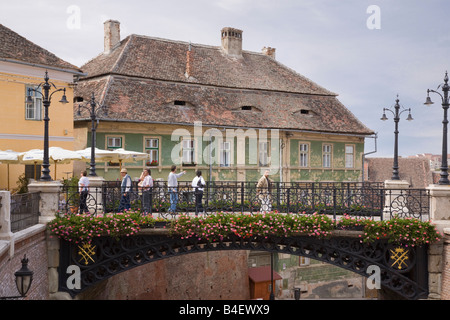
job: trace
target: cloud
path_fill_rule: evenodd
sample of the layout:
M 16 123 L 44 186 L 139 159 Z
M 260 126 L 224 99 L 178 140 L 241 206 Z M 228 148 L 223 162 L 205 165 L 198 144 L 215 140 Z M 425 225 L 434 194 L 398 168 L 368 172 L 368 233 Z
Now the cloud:
M 43 0 L 37 1 L 26 0 L 1 4 L 0 21 L 6 26 L 71 63 L 80 66 L 103 51 L 103 22 L 108 18 L 120 20 L 122 38 L 132 33 L 212 45 L 220 45 L 220 28 L 228 26 L 244 29 L 243 50 L 260 51 L 263 46 L 275 47 L 277 60 L 322 86 L 340 95 L 339 100 L 367 126 L 378 133 L 379 154 L 392 155 L 393 143 L 393 121 L 383 122 L 379 120 L 383 107 L 392 107 L 398 93 L 403 106 L 412 108 L 414 120 L 411 124 L 401 120 L 400 151 L 404 155 L 428 152 L 440 154 L 442 130 L 442 109 L 437 102 L 431 109 L 424 108 L 423 104 L 428 87 L 434 89 L 442 82 L 445 70 L 450 69 L 450 31 L 447 17 L 450 7 L 448 0 L 421 1 L 355 0 L 342 1 L 328 0 L 303 0 L 261 1 L 243 0 L 139 1 L 124 2 L 116 0 L 70 1 Z M 366 9 L 373 3 L 380 8 L 380 30 L 367 29 L 367 20 L 370 16 Z M 67 20 L 71 17 L 66 8 L 76 4 L 81 10 L 81 25 L 79 29 L 67 29 Z

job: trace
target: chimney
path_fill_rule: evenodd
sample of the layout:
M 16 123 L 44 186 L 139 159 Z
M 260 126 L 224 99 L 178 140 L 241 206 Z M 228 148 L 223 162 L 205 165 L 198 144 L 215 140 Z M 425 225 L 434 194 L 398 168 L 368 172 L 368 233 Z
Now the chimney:
M 242 30 L 232 28 L 228 27 L 226 27 L 221 30 L 221 38 L 222 48 L 228 55 L 242 56 Z
M 269 47 L 265 47 L 262 49 L 262 53 L 274 59 L 275 59 L 275 53 L 276 49 L 274 48 Z
M 120 42 L 120 22 L 115 20 L 109 20 L 104 22 L 104 52 L 105 54 L 109 54 L 114 47 L 114 46 Z

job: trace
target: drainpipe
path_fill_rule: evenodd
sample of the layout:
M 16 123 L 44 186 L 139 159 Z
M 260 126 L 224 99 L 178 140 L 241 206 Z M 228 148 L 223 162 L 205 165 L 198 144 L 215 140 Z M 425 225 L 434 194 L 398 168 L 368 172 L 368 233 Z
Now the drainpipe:
M 368 137 L 370 138 L 374 138 L 375 146 L 375 150 L 367 153 L 364 153 L 362 157 L 362 181 L 364 184 L 364 179 L 365 157 L 367 155 L 372 154 L 377 152 L 377 133 L 375 133 L 374 136 Z

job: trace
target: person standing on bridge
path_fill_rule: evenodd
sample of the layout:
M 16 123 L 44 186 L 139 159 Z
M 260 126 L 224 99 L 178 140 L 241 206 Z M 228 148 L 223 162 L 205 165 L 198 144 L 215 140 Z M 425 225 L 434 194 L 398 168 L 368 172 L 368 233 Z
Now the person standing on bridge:
M 122 168 L 121 171 L 122 180 L 121 185 L 121 197 L 119 206 L 118 211 L 121 212 L 121 211 L 130 209 L 131 205 L 130 204 L 130 194 L 132 190 L 132 182 L 131 178 L 127 173 L 127 168 Z
M 168 177 L 168 187 L 170 195 L 170 202 L 171 204 L 169 209 L 169 213 L 174 214 L 175 214 L 178 200 L 178 180 L 176 180 L 187 172 L 183 171 L 177 174 L 175 173 L 177 168 L 175 165 L 172 165 L 171 170 Z
M 271 196 L 271 185 L 273 181 L 269 178 L 269 176 L 270 170 L 266 170 L 263 175 L 259 180 L 257 184 L 257 193 L 260 200 L 261 205 L 260 209 L 261 213 L 266 213 L 272 211 Z
M 144 170 L 141 176 L 142 182 L 142 187 L 143 193 L 142 197 L 143 201 L 143 208 L 144 212 L 149 213 L 151 213 L 152 201 L 152 197 L 153 179 L 151 176 L 151 170 L 149 169 L 144 169 Z
M 80 211 L 81 214 L 85 213 L 89 213 L 89 210 L 86 203 L 89 192 L 89 177 L 88 179 L 86 170 L 81 172 L 81 177 L 79 180 L 78 184 L 80 196 L 80 203 L 79 207 Z
M 202 200 L 204 188 L 206 185 L 206 183 L 202 176 L 202 172 L 199 170 L 197 170 L 196 175 L 192 182 L 192 187 L 194 188 L 195 192 L 194 191 L 195 197 L 195 214 L 198 215 L 198 213 L 203 213 L 204 210 L 202 204 Z

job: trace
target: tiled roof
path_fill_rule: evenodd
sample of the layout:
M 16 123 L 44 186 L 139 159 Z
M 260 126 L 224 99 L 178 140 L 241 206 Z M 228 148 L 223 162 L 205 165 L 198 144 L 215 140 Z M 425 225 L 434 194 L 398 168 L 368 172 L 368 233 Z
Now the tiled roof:
M 249 278 L 255 283 L 257 283 L 271 281 L 271 267 L 269 266 L 264 266 L 260 267 L 257 267 L 249 268 L 248 271 Z M 283 278 L 277 273 L 277 272 L 272 270 L 273 274 L 273 280 L 279 280 Z
M 432 171 L 431 171 L 428 158 L 398 158 L 399 170 L 399 174 L 400 180 L 405 180 L 409 183 L 411 188 L 424 188 L 433 183 Z M 365 160 L 368 165 L 368 181 L 377 182 L 382 182 L 386 180 L 391 180 L 393 163 L 393 158 L 366 158 Z
M 81 67 L 91 77 L 111 73 L 135 77 L 218 86 L 222 87 L 251 89 L 327 95 L 335 95 L 262 53 L 258 53 L 243 51 L 242 58 L 237 58 L 226 54 L 218 47 L 199 45 L 193 45 L 188 43 L 135 35 L 131 35 L 122 41 L 118 47 L 110 54 L 102 54 Z M 191 50 L 190 58 L 192 73 L 188 79 L 185 74 L 186 70 L 187 54 L 190 46 Z
M 195 121 L 201 121 L 206 125 L 264 128 L 276 128 L 369 135 L 374 133 L 365 126 L 346 108 L 337 99 L 335 94 L 323 88 L 273 59 L 261 53 L 242 51 L 242 57 L 229 56 L 219 47 L 198 45 L 143 36 L 131 35 L 123 40 L 108 54 L 100 54 L 81 68 L 89 76 L 82 78 L 75 91 L 76 95 L 88 100 L 93 91 L 98 100 L 109 107 L 109 118 L 115 120 L 191 124 Z M 186 76 L 186 65 L 189 60 L 190 75 Z M 184 101 L 185 105 L 174 105 L 174 101 Z M 81 119 L 86 119 L 88 115 L 82 115 Z
M 18 61 L 45 66 L 67 69 L 79 73 L 82 71 L 77 67 L 59 58 L 55 55 L 30 41 L 4 26 L 0 23 L 0 37 L 1 41 L 0 48 L 0 58 L 6 59 L 10 61 Z

